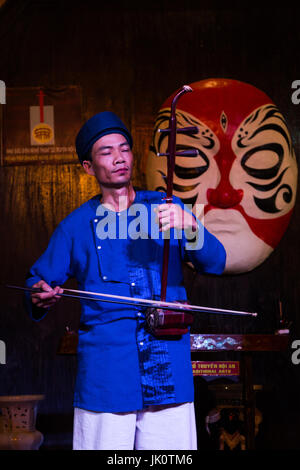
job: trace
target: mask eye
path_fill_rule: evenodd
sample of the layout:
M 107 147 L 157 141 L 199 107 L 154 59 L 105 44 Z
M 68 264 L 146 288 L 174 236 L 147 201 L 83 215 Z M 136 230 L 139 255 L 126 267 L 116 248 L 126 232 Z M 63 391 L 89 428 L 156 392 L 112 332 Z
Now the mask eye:
M 245 153 L 241 161 L 241 166 L 249 176 L 260 179 L 270 179 L 276 177 L 281 165 L 283 158 L 284 152 L 283 148 L 280 144 L 274 143 L 271 143 L 263 145 L 254 148 Z M 273 161 L 275 164 L 272 166 L 268 166 L 268 162 Z M 264 166 L 265 156 L 266 151 L 268 156 Z

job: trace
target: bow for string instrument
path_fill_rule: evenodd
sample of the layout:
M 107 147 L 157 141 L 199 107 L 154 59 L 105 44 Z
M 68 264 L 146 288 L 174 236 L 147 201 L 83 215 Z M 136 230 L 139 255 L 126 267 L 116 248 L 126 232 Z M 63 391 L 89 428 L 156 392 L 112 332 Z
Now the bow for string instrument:
M 190 134 L 198 133 L 198 128 L 195 126 L 181 128 L 177 128 L 176 107 L 179 98 L 186 93 L 193 91 L 191 87 L 184 85 L 174 97 L 171 104 L 171 109 L 168 129 L 159 129 L 159 132 L 168 134 L 168 147 L 166 153 L 158 153 L 158 157 L 167 156 L 167 183 L 166 196 L 163 200 L 167 203 L 173 203 L 173 177 L 174 173 L 176 156 L 193 157 L 199 154 L 196 149 L 180 151 L 176 151 L 176 137 L 177 133 Z M 188 332 L 188 327 L 193 323 L 193 316 L 189 311 L 189 307 L 186 303 L 185 311 L 180 312 L 176 311 L 168 311 L 158 308 L 148 308 L 146 311 L 146 321 L 149 329 L 155 336 L 176 336 L 184 334 Z M 169 257 L 170 237 L 164 237 L 162 276 L 161 285 L 161 301 L 166 302 L 166 296 L 168 275 Z

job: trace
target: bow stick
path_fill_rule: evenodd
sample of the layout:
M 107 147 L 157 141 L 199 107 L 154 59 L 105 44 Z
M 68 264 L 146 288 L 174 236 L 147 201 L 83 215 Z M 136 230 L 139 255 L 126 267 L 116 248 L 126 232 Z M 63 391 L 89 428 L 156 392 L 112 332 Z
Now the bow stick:
M 109 294 L 96 292 L 63 288 L 64 292 L 70 292 L 77 295 L 61 293 L 63 294 L 55 294 L 59 296 L 85 300 L 92 300 L 102 302 L 106 302 L 136 306 L 158 308 L 162 310 L 169 310 L 181 312 L 186 310 L 190 313 L 203 312 L 203 313 L 228 314 L 234 315 L 257 316 L 257 313 L 215 308 L 187 304 L 174 302 L 159 301 L 147 299 Z M 7 285 L 4 287 L 30 292 L 44 293 L 47 292 L 39 288 L 22 287 L 13 285 Z

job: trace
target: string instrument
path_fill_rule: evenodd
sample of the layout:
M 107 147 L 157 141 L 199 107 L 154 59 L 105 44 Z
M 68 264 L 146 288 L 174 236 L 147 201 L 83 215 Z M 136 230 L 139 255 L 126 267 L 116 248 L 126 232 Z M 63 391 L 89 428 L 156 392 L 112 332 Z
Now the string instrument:
M 176 156 L 193 157 L 199 154 L 196 149 L 192 149 L 181 151 L 176 151 L 176 139 L 177 133 L 188 134 L 198 133 L 198 128 L 195 126 L 191 126 L 177 129 L 176 107 L 178 100 L 186 93 L 193 91 L 191 87 L 184 85 L 175 95 L 172 101 L 169 122 L 169 127 L 165 129 L 159 129 L 158 132 L 168 134 L 168 145 L 166 153 L 158 153 L 158 157 L 167 156 L 167 180 L 166 197 L 162 199 L 166 203 L 173 203 L 173 180 Z M 188 303 L 182 312 L 174 311 L 165 311 L 158 308 L 148 308 L 146 311 L 146 322 L 151 332 L 157 336 L 166 336 L 181 335 L 187 332 L 189 327 L 193 321 L 193 316 L 189 309 Z M 164 237 L 163 260 L 161 286 L 161 300 L 163 303 L 166 299 L 169 259 L 170 237 Z

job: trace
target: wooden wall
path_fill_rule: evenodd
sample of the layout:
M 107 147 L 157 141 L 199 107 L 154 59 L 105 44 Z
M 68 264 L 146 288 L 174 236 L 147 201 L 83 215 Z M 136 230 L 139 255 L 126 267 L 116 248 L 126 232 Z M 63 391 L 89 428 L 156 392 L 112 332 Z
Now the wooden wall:
M 254 6 L 240 7 L 238 2 L 231 2 L 220 8 L 217 2 L 142 1 L 139 8 L 127 1 L 93 2 L 9 0 L 0 12 L 0 77 L 8 87 L 81 85 L 83 94 L 83 121 L 95 113 L 107 109 L 116 111 L 131 129 L 135 140 L 135 162 L 134 183 L 142 188 L 145 183 L 142 161 L 150 140 L 150 129 L 161 103 L 180 85 L 211 77 L 230 78 L 248 82 L 265 91 L 279 107 L 288 121 L 297 156 L 300 150 L 299 126 L 300 107 L 291 102 L 291 83 L 298 78 L 298 53 L 300 44 L 299 9 L 272 4 L 272 8 Z M 25 314 L 21 296 L 1 288 L 0 319 L 0 339 L 5 341 L 7 348 L 7 365 L 0 365 L 0 394 L 45 393 L 46 398 L 40 407 L 39 429 L 45 433 L 45 447 L 69 447 L 72 428 L 72 396 L 76 365 L 75 357 L 57 356 L 57 346 L 66 326 L 77 328 L 79 312 L 76 302 L 62 302 L 42 322 L 34 323 Z M 22 285 L 27 270 L 44 249 L 55 226 L 72 210 L 97 192 L 97 187 L 92 179 L 85 175 L 79 165 L 8 166 L 0 168 L 1 217 L 0 270 L 1 282 Z M 300 204 L 297 200 L 292 221 L 278 248 L 262 265 L 250 273 L 225 277 L 199 276 L 187 269 L 185 273 L 190 300 L 197 304 L 260 311 L 258 320 L 204 318 L 196 320 L 196 331 L 235 332 L 273 332 L 277 325 L 278 303 L 282 299 L 284 312 L 292 322 L 291 339 L 300 339 L 299 247 Z M 255 381 L 263 385 L 265 392 L 262 399 L 263 417 L 261 448 L 298 448 L 300 367 L 291 363 L 292 348 L 284 353 L 259 353 L 254 356 Z

